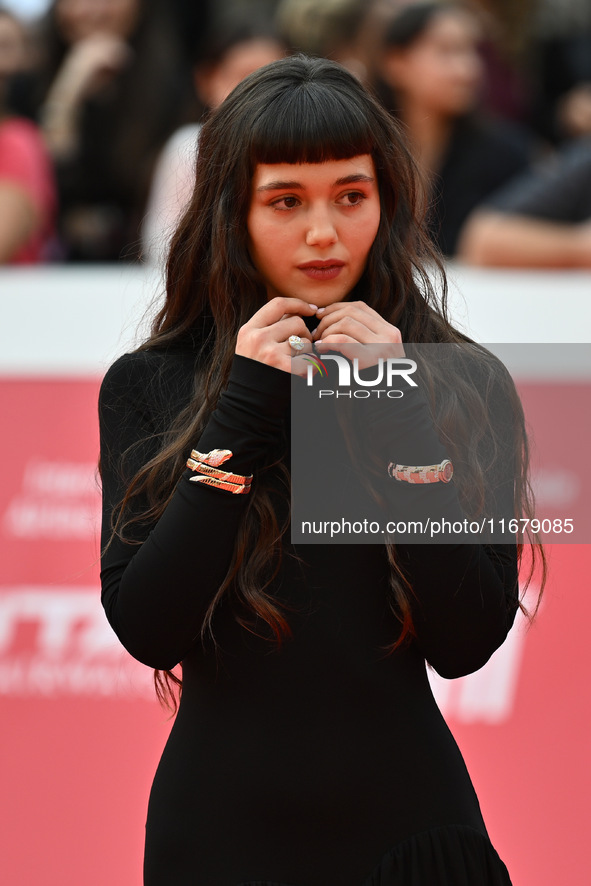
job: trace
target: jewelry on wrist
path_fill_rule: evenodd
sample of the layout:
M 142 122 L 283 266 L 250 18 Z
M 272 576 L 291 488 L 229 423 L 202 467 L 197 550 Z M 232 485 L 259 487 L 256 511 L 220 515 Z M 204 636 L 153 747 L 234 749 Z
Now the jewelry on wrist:
M 251 488 L 250 485 L 240 485 L 224 481 L 208 476 L 197 476 L 190 478 L 190 481 L 196 482 L 222 489 L 230 492 L 234 494 L 248 494 Z
M 422 484 L 440 482 L 449 483 L 453 476 L 453 465 L 450 459 L 445 459 L 439 464 L 423 466 L 412 466 L 396 464 L 392 462 L 388 465 L 388 475 L 397 481 L 415 484 Z
M 214 449 L 207 453 L 203 453 L 194 449 L 191 452 L 191 458 L 214 467 L 217 467 L 229 459 L 233 454 L 231 450 L 223 449 Z
M 206 463 L 190 458 L 187 461 L 186 466 L 195 472 L 221 480 L 242 485 L 249 486 L 252 481 L 253 475 L 241 475 L 227 472 L 211 466 Z
M 234 494 L 246 494 L 250 492 L 253 475 L 242 475 L 220 470 L 219 466 L 233 456 L 232 450 L 214 449 L 207 453 L 203 453 L 197 450 L 191 450 L 191 457 L 187 460 L 186 466 L 198 475 L 190 478 L 190 482 L 197 482 L 223 489 Z

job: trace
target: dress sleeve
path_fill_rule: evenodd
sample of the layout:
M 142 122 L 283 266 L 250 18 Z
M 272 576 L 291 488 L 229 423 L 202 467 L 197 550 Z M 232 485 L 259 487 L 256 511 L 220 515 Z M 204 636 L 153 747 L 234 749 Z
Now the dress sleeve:
M 103 495 L 102 560 L 101 578 L 102 600 L 109 621 L 124 646 L 136 659 L 152 667 L 168 670 L 181 661 L 199 637 L 204 615 L 212 598 L 225 577 L 232 559 L 237 532 L 248 503 L 248 497 L 190 482 L 191 471 L 185 470 L 164 513 L 154 525 L 141 525 L 134 530 L 135 537 L 125 541 L 111 534 L 111 518 L 135 472 L 158 451 L 158 422 L 148 397 L 150 369 L 144 354 L 127 355 L 112 366 L 102 384 L 99 401 Z M 257 473 L 275 449 L 289 405 L 290 389 L 289 374 L 245 357 L 235 356 L 227 386 L 200 439 L 191 444 L 202 451 L 225 447 L 234 453 L 229 470 L 240 473 Z
M 470 673 L 482 667 L 504 640 L 513 622 L 519 604 L 517 544 L 503 536 L 501 544 L 472 543 L 470 535 L 462 534 L 456 544 L 453 535 L 447 534 L 444 543 L 398 543 L 396 549 L 403 570 L 412 588 L 410 597 L 416 643 L 427 661 L 442 677 L 453 678 Z M 452 455 L 437 435 L 426 399 L 416 388 L 393 420 L 384 410 L 374 413 L 369 429 L 376 447 L 399 464 L 437 464 Z M 514 516 L 514 467 L 516 456 L 516 415 L 497 380 L 490 398 L 494 406 L 491 422 L 501 445 L 487 479 L 496 515 Z M 440 520 L 464 521 L 465 517 L 454 482 L 417 485 L 391 480 L 390 503 L 397 517 L 423 519 L 427 513 Z M 485 436 L 478 447 L 485 464 L 489 460 L 491 440 Z
M 435 547 L 419 545 L 402 546 L 401 554 L 403 566 L 413 588 L 412 612 L 417 645 L 428 663 L 443 677 L 452 679 L 477 671 L 503 643 L 512 624 L 518 607 L 517 548 L 513 545 L 448 544 Z

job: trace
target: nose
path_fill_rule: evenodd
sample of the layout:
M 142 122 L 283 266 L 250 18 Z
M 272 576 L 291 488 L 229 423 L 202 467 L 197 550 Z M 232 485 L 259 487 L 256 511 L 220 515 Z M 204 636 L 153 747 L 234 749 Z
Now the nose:
M 338 235 L 334 221 L 328 208 L 322 207 L 316 207 L 310 211 L 308 218 L 308 224 L 306 232 L 306 245 L 311 246 L 326 247 L 338 241 Z

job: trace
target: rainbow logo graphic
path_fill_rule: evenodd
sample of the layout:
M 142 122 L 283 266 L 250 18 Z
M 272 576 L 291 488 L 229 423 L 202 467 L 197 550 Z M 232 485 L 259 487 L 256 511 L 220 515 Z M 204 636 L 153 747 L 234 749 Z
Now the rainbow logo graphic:
M 316 357 L 312 357 L 308 355 L 303 355 L 303 359 L 317 370 L 321 377 L 328 375 L 327 370 L 325 365 L 320 358 Z M 310 369 L 307 371 L 310 372 Z

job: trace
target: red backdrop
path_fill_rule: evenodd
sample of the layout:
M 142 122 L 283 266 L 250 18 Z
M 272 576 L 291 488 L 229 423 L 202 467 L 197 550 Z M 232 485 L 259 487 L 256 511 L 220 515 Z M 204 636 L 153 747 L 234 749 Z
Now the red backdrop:
M 45 886 L 139 886 L 145 812 L 150 782 L 171 724 L 152 696 L 151 671 L 133 662 L 119 646 L 101 611 L 98 587 L 98 489 L 95 472 L 98 449 L 96 418 L 97 380 L 0 380 L 0 410 L 5 419 L 0 474 L 0 699 L 2 722 L 0 826 L 2 882 L 10 886 L 36 883 Z M 467 760 L 492 838 L 510 870 L 515 886 L 587 886 L 588 876 L 586 815 L 591 788 L 587 737 L 591 721 L 586 634 L 591 612 L 588 578 L 591 562 L 589 545 L 555 545 L 549 550 L 550 577 L 539 619 L 526 631 L 523 619 L 484 670 L 457 681 L 433 680 L 437 698 Z M 570 516 L 581 526 L 588 520 L 589 476 L 571 456 L 575 440 L 588 454 L 591 443 L 590 429 L 572 415 L 589 401 L 588 387 L 530 384 L 521 387 L 526 409 L 534 416 L 540 442 L 536 458 L 542 516 Z

